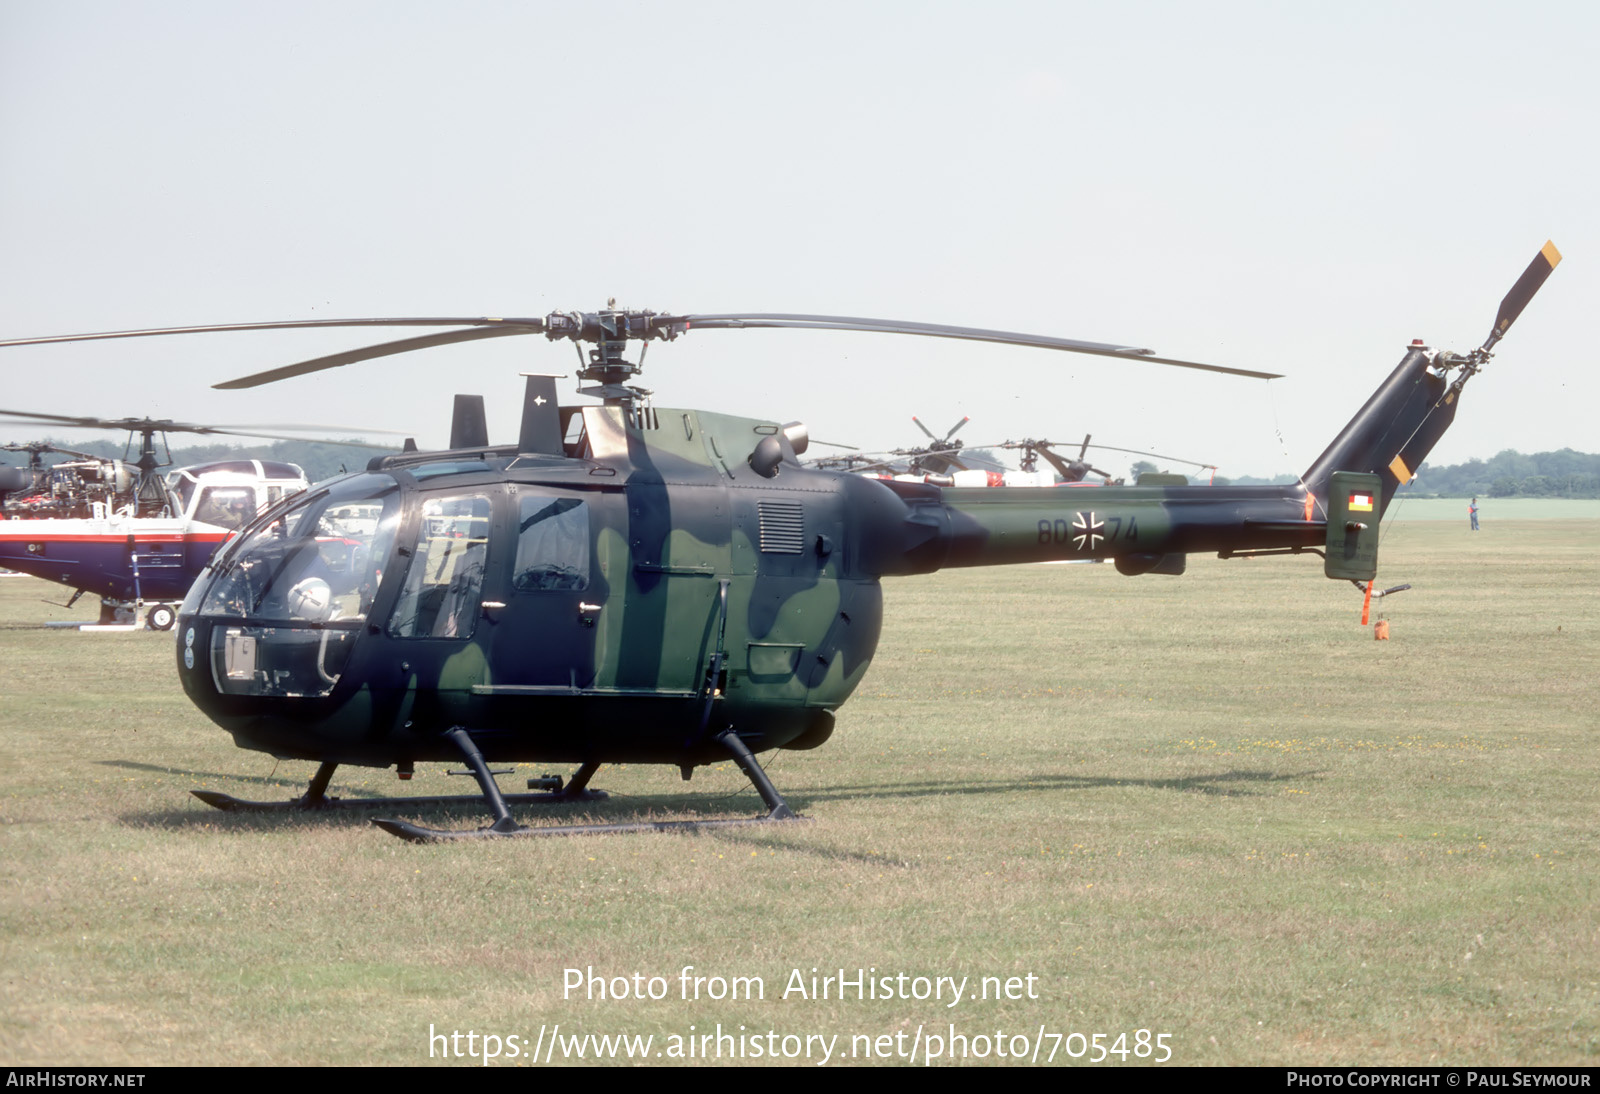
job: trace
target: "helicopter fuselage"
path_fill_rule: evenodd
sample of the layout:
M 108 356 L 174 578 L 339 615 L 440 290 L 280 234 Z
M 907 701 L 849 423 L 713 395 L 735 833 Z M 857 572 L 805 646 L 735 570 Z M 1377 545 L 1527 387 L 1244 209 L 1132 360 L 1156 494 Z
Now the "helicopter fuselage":
M 179 611 L 179 676 L 191 698 L 243 746 L 287 758 L 398 767 L 459 756 L 444 730 L 466 726 L 489 761 L 710 763 L 727 757 L 712 735 L 732 726 L 751 750 L 816 747 L 832 733 L 834 712 L 858 686 L 877 647 L 882 617 L 881 577 L 950 567 L 1077 559 L 1115 559 L 1125 573 L 1180 572 L 1183 551 L 1297 547 L 1322 542 L 1324 523 L 1307 520 L 1301 487 L 1114 487 L 1084 490 L 953 488 L 894 482 L 800 466 L 778 424 L 685 410 L 586 407 L 580 439 L 558 456 L 492 448 L 380 458 L 365 473 L 333 481 L 266 514 L 218 556 Z M 786 454 L 769 476 L 757 470 L 751 455 L 770 437 Z

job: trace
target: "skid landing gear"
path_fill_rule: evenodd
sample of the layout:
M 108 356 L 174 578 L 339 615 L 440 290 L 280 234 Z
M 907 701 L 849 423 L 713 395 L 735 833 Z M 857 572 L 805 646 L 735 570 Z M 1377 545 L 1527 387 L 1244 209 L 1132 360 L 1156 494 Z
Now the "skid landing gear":
M 478 779 L 485 800 L 496 820 L 487 828 L 468 830 L 443 830 L 424 827 L 398 820 L 374 818 L 373 823 L 391 834 L 413 842 L 536 836 L 579 835 L 732 827 L 802 819 L 789 808 L 745 744 L 731 728 L 717 735 L 717 740 L 754 785 L 769 810 L 765 816 L 722 820 L 638 822 L 616 824 L 525 827 L 517 824 L 511 816 L 508 803 L 538 795 L 502 796 L 478 749 L 464 729 L 456 728 L 447 734 L 463 752 L 466 762 Z M 586 764 L 577 774 L 568 790 L 581 789 L 598 765 Z
M 306 792 L 299 798 L 275 802 L 243 800 L 220 792 L 198 790 L 190 791 L 196 798 L 218 809 L 233 812 L 312 812 L 325 810 L 390 809 L 418 806 L 430 808 L 482 802 L 482 798 L 470 795 L 415 796 L 346 799 L 326 795 L 326 790 L 337 763 L 323 762 L 313 776 Z M 605 791 L 587 789 L 587 784 L 600 766 L 596 762 L 581 766 L 564 788 L 540 793 L 502 795 L 502 801 L 513 804 L 555 804 L 602 800 L 609 796 Z M 530 784 L 546 780 L 530 780 Z

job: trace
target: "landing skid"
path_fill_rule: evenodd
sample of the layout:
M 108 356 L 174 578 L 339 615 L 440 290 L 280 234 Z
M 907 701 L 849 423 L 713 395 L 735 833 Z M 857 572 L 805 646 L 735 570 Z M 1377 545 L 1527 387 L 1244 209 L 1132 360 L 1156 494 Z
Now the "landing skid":
M 769 811 L 763 816 L 747 818 L 529 827 L 517 824 L 510 814 L 510 805 L 563 804 L 607 799 L 605 791 L 587 789 L 587 784 L 601 766 L 597 763 L 584 763 L 563 789 L 545 793 L 502 794 L 480 751 L 464 729 L 457 727 L 444 734 L 460 749 L 482 792 L 481 796 L 459 795 L 346 799 L 325 794 L 337 763 L 322 762 L 302 797 L 285 801 L 252 801 L 213 791 L 194 790 L 190 793 L 209 806 L 229 812 L 311 812 L 382 808 L 389 809 L 434 808 L 455 805 L 487 805 L 496 819 L 488 828 L 461 830 L 435 829 L 396 819 L 374 818 L 372 823 L 398 837 L 414 842 L 513 837 L 604 834 L 724 828 L 806 819 L 794 813 L 765 774 L 752 753 L 731 728 L 715 737 L 754 785 Z
M 641 822 L 601 825 L 515 826 L 506 830 L 490 828 L 462 830 L 445 830 L 429 828 L 394 819 L 374 818 L 373 824 L 394 835 L 412 842 L 444 842 L 457 840 L 568 836 L 696 830 L 759 825 L 777 822 L 800 822 L 808 819 L 788 811 L 784 816 L 765 815 L 760 817 L 704 820 Z
M 528 827 L 517 824 L 511 816 L 508 803 L 514 799 L 501 794 L 479 751 L 464 729 L 456 728 L 446 733 L 462 751 L 468 765 L 477 777 L 486 802 L 495 816 L 495 822 L 487 828 L 471 830 L 445 830 L 429 828 L 394 819 L 375 818 L 372 823 L 392 834 L 412 842 L 438 842 L 465 839 L 624 833 L 744 826 L 802 819 L 793 812 L 770 781 L 748 748 L 731 728 L 717 735 L 717 739 L 757 789 L 770 812 L 761 817 L 700 821 L 641 822 L 606 825 L 576 825 Z
M 304 812 L 339 811 L 380 808 L 437 807 L 482 804 L 483 798 L 470 795 L 451 795 L 346 799 L 324 794 L 337 764 L 323 763 L 313 777 L 306 793 L 299 798 L 282 801 L 252 801 L 213 791 L 191 790 L 192 795 L 208 805 L 228 812 Z M 587 789 L 586 784 L 598 769 L 599 764 L 584 764 L 564 789 L 550 792 L 504 795 L 502 800 L 515 804 L 558 804 L 604 800 L 610 796 L 605 791 Z
M 304 812 L 368 810 L 377 808 L 438 807 L 482 804 L 483 798 L 472 795 L 456 795 L 360 798 L 352 799 L 330 796 L 317 803 L 307 804 L 301 799 L 278 801 L 260 801 L 243 799 L 219 792 L 194 790 L 192 794 L 202 802 L 220 810 L 234 812 Z M 551 792 L 503 795 L 505 802 L 514 805 L 559 804 L 590 801 L 606 800 L 610 795 L 602 790 L 587 790 L 579 793 Z

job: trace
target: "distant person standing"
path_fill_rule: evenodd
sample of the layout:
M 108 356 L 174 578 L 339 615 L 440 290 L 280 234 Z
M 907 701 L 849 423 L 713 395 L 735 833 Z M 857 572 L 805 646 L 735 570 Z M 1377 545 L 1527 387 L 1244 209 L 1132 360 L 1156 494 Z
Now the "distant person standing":
M 1474 532 L 1480 530 L 1479 525 L 1479 511 L 1476 497 L 1473 497 L 1469 505 L 1470 530 Z

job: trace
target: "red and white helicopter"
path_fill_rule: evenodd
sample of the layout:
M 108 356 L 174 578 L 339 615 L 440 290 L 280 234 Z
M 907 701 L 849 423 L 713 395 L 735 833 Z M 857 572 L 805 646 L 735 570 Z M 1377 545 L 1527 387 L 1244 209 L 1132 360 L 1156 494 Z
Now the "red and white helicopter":
M 168 630 L 176 619 L 176 606 L 217 548 L 258 513 L 309 486 L 305 473 L 295 464 L 250 458 L 224 459 L 159 473 L 165 464 L 157 455 L 154 437 L 174 432 L 303 440 L 235 427 L 210 427 L 149 418 L 104 420 L 0 410 L 0 415 L 28 420 L 16 424 L 123 430 L 142 438 L 137 461 L 85 459 L 54 468 L 4 469 L 13 473 L 0 477 L 0 566 L 73 588 L 69 606 L 87 592 L 102 598 L 98 626 L 131 629 L 142 623 L 154 630 Z M 356 442 L 321 441 L 360 447 Z

